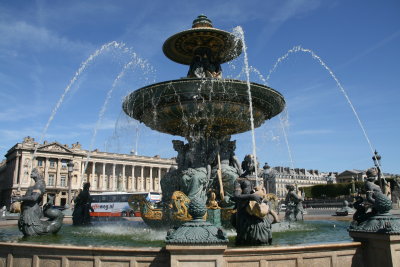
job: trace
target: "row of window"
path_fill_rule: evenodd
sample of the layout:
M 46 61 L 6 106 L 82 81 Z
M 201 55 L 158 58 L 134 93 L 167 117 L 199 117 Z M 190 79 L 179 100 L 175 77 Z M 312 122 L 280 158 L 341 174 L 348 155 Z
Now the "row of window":
M 55 184 L 55 174 L 49 174 L 48 180 L 47 183 L 48 186 L 54 186 Z M 60 186 L 65 188 L 67 179 L 66 175 L 61 175 L 60 178 Z
M 56 166 L 57 160 L 53 159 L 49 159 L 49 164 L 50 168 L 55 168 Z M 45 160 L 40 158 L 38 159 L 37 160 L 37 166 L 41 167 L 45 166 L 44 165 Z M 67 168 L 68 160 L 61 160 L 61 167 L 62 169 L 66 169 Z

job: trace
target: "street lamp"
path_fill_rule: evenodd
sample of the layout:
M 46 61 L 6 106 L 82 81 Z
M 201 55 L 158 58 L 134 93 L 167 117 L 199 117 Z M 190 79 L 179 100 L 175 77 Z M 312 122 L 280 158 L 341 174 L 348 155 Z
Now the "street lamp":
M 72 160 L 71 160 L 67 163 L 68 171 L 68 194 L 67 205 L 69 206 L 71 202 L 71 188 L 72 174 L 74 165 Z
M 269 167 L 268 163 L 264 163 L 266 164 L 263 167 L 264 171 L 263 174 L 263 178 L 266 183 L 266 190 L 268 194 L 269 192 L 269 178 L 270 178 L 269 176 L 268 169 L 270 169 L 270 165 Z

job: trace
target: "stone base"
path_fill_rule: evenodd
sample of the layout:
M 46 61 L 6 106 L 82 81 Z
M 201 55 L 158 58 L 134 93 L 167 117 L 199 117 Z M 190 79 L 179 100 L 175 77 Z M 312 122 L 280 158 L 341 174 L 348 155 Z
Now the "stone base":
M 350 235 L 354 240 L 362 243 L 362 256 L 364 263 L 366 267 L 374 267 L 378 266 L 393 267 L 400 267 L 400 235 L 390 234 L 371 233 L 365 232 L 361 232 L 349 231 Z
M 224 252 L 227 248 L 227 245 L 221 246 L 222 245 L 212 246 L 197 246 L 167 245 L 166 250 L 170 252 L 170 266 L 189 267 L 201 266 L 208 267 L 216 267 L 223 266 L 224 260 L 223 256 Z
M 207 221 L 214 225 L 218 227 L 221 227 L 221 209 L 208 209 L 207 212 Z
M 215 226 L 209 222 L 205 221 L 201 219 L 197 219 L 185 223 L 177 228 L 172 229 L 168 231 L 167 235 L 165 240 L 166 244 L 177 245 L 183 245 L 187 244 L 198 245 L 226 245 L 228 242 L 226 235 L 222 229 Z

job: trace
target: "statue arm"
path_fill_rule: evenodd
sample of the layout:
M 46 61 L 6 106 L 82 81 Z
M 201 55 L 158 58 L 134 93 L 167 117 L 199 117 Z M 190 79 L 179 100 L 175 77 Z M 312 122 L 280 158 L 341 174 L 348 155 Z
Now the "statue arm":
M 234 201 L 239 200 L 247 200 L 251 201 L 251 200 L 255 201 L 259 203 L 261 203 L 263 199 L 262 197 L 256 194 L 242 194 L 240 188 L 238 189 L 240 190 L 236 189 L 233 195 L 233 199 Z
M 42 194 L 41 190 L 37 189 L 34 189 L 31 194 L 20 197 L 15 198 L 15 201 L 26 201 L 37 202 L 39 198 L 40 198 Z
M 375 203 L 374 194 L 374 189 L 371 182 L 366 182 L 365 186 L 366 192 L 366 198 L 368 202 L 373 204 Z
M 241 174 L 242 176 L 243 171 L 242 170 L 241 165 L 237 157 L 235 156 L 232 157 L 234 167 L 238 170 L 239 177 Z

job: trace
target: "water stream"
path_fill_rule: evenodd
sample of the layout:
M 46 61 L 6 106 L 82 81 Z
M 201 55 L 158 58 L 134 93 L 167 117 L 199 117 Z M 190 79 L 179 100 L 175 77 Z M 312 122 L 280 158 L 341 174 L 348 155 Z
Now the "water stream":
M 361 120 L 350 99 L 346 91 L 331 69 L 327 65 L 316 53 L 309 49 L 304 48 L 300 46 L 296 46 L 291 49 L 285 54 L 278 59 L 270 70 L 266 79 L 264 80 L 268 81 L 273 73 L 279 65 L 282 62 L 288 58 L 291 54 L 301 52 L 307 53 L 311 55 L 313 59 L 317 60 L 322 67 L 327 70 L 330 75 L 334 80 L 348 103 L 359 125 L 368 144 L 372 154 L 374 154 L 374 149 Z
M 111 48 L 116 48 L 120 49 L 124 47 L 126 45 L 123 43 L 119 43 L 115 41 L 112 41 L 112 42 L 105 44 L 100 48 L 97 50 L 92 54 L 84 61 L 76 72 L 74 76 L 70 81 L 66 88 L 53 109 L 49 118 L 43 130 L 39 140 L 39 144 L 41 144 L 42 143 L 45 136 L 49 127 L 55 116 L 58 110 L 63 102 L 65 97 L 70 90 L 72 86 L 91 62 L 105 51 L 106 51 Z M 33 158 L 34 160 L 38 147 L 38 146 L 36 146 L 36 147 L 33 154 Z
M 113 82 L 111 88 L 108 92 L 105 99 L 98 116 L 98 119 L 94 128 L 92 137 L 90 143 L 89 149 L 87 155 L 84 165 L 84 169 L 83 167 L 81 175 L 82 177 L 86 171 L 91 155 L 96 138 L 98 130 L 100 126 L 106 111 L 108 104 L 117 85 L 120 80 L 124 77 L 126 73 L 130 68 L 139 67 L 146 72 L 147 70 L 152 68 L 146 61 L 137 56 L 137 54 L 133 52 L 131 55 L 131 60 L 126 64 L 124 66 L 122 70 Z
M 252 102 L 251 88 L 250 79 L 250 70 L 249 66 L 248 61 L 247 49 L 244 37 L 244 33 L 243 29 L 239 26 L 238 26 L 233 30 L 234 34 L 238 36 L 242 40 L 243 48 L 245 70 L 247 86 L 248 90 L 249 106 L 250 119 L 251 129 L 253 156 L 254 158 L 255 168 L 256 184 L 259 185 L 260 183 L 257 172 L 258 170 L 258 166 L 256 150 L 255 132 L 254 127 L 253 107 Z

